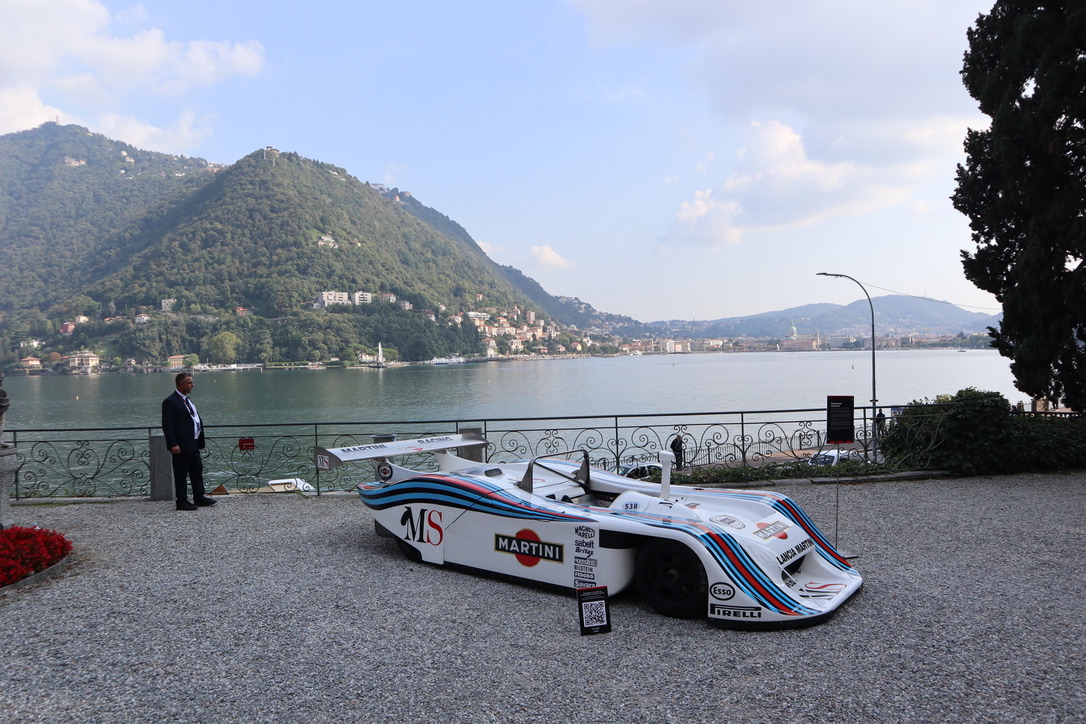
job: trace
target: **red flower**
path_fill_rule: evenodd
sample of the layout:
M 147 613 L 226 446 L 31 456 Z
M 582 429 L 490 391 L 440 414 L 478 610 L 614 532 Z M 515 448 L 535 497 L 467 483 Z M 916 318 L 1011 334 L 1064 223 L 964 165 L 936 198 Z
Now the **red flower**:
M 36 572 L 42 571 L 64 558 L 72 549 L 71 543 L 61 534 L 51 530 L 35 528 L 11 527 L 0 532 L 0 586 L 9 585 Z

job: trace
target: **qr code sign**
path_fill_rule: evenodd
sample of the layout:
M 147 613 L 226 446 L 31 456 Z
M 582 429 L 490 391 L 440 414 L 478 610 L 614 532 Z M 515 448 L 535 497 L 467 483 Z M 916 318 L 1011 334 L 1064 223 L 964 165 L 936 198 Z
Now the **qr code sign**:
M 596 626 L 603 626 L 607 625 L 607 606 L 605 601 L 591 601 L 582 603 L 582 607 L 583 625 L 587 627 Z

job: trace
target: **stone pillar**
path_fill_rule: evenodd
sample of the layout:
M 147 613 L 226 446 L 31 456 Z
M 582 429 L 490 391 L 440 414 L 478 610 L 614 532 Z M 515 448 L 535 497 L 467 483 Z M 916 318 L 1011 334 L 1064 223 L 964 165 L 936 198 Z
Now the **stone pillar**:
M 485 446 L 479 446 L 460 448 L 458 452 L 459 457 L 481 463 L 484 462 Z M 482 428 L 471 428 L 465 427 L 458 430 L 464 434 L 473 434 L 481 436 L 483 432 Z
M 17 461 L 16 448 L 15 447 L 0 448 L 0 529 L 5 529 L 14 526 L 14 520 L 11 512 L 10 499 L 10 494 L 15 485 L 15 475 L 18 465 Z
M 175 495 L 172 462 L 172 455 L 166 446 L 164 435 L 151 433 L 149 437 L 150 483 L 150 500 L 175 500 Z

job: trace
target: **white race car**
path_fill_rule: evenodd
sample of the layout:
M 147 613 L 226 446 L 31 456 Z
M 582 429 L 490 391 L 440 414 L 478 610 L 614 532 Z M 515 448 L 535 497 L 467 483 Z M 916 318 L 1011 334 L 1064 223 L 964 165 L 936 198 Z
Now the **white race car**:
M 862 578 L 791 499 L 773 492 L 670 486 L 670 453 L 662 452 L 663 483 L 645 483 L 589 467 L 586 451 L 577 462 L 548 455 L 517 463 L 487 464 L 458 457 L 447 450 L 487 444 L 478 435 L 450 435 L 315 451 L 315 464 L 325 471 L 350 461 L 373 460 L 379 481 L 357 485 L 362 500 L 372 510 L 378 534 L 392 537 L 410 558 L 441 565 L 451 564 L 573 590 L 604 587 L 611 596 L 634 584 L 644 600 L 661 614 L 686 618 L 707 616 L 711 623 L 744 628 L 773 628 L 808 625 L 828 619 L 862 584 Z M 421 472 L 394 465 L 395 456 L 435 452 L 440 473 Z

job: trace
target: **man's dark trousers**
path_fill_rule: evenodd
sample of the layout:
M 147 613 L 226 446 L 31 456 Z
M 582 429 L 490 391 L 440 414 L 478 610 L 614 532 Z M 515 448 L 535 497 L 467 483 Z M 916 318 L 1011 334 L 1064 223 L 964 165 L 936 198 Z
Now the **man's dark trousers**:
M 205 487 L 203 477 L 203 464 L 200 450 L 190 451 L 183 450 L 179 453 L 171 456 L 176 497 L 177 502 L 188 499 L 186 481 L 187 476 L 191 481 L 193 498 L 197 500 L 205 498 Z

